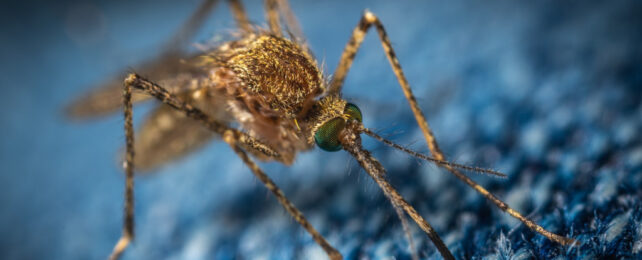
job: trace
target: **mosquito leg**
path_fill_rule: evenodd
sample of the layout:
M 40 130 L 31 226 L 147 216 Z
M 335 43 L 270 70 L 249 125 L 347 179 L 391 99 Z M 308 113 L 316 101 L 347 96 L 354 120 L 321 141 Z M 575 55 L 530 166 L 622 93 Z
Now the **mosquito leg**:
M 279 10 L 284 17 L 288 31 L 293 39 L 307 50 L 307 46 L 306 39 L 304 35 L 298 20 L 292 11 L 289 4 L 288 0 L 276 0 L 279 6 Z
M 298 20 L 291 9 L 288 0 L 266 0 L 265 5 L 266 15 L 270 29 L 273 34 L 281 36 L 280 20 L 282 15 L 286 31 L 292 40 L 297 43 L 303 48 L 305 52 L 310 53 L 306 40 Z
M 252 161 L 245 151 L 243 151 L 237 143 L 238 138 L 232 131 L 228 131 L 223 135 L 223 140 L 229 144 L 234 151 L 250 169 L 257 178 L 263 182 L 267 189 L 271 191 L 275 195 L 277 199 L 293 218 L 312 236 L 316 243 L 320 245 L 327 254 L 330 259 L 342 259 L 341 254 L 327 242 L 325 238 L 310 224 L 299 210 L 288 200 L 284 194 L 268 176 L 261 170 L 257 164 Z
M 204 0 L 202 3 L 194 12 L 190 17 L 180 28 L 168 42 L 166 46 L 166 52 L 169 53 L 180 52 L 180 49 L 188 43 L 190 39 L 194 36 L 197 31 L 202 25 L 205 20 L 214 8 L 218 1 L 216 0 Z
M 203 2 L 175 34 L 169 42 L 168 47 L 167 45 L 168 52 L 173 52 L 178 51 L 187 44 L 201 26 L 209 14 L 211 13 L 218 2 L 218 0 L 204 0 Z M 230 7 L 238 26 L 243 33 L 248 33 L 252 30 L 246 13 L 240 0 L 229 0 Z
M 245 10 L 242 3 L 238 0 L 229 0 L 229 3 L 238 26 L 245 33 L 249 33 L 252 31 L 249 20 L 248 20 L 246 11 Z
M 331 259 L 342 259 L 340 253 L 329 244 L 310 224 L 304 217 L 302 213 L 292 205 L 282 192 L 269 178 L 249 157 L 246 152 L 240 148 L 241 145 L 246 146 L 265 154 L 274 157 L 280 156 L 270 148 L 259 141 L 239 131 L 216 121 L 200 110 L 188 104 L 154 83 L 135 74 L 130 74 L 125 80 L 125 97 L 131 96 L 132 87 L 141 90 L 168 105 L 183 112 L 188 116 L 203 123 L 207 127 L 214 132 L 219 133 L 227 143 L 229 143 L 234 150 L 255 174 L 277 198 L 286 209 L 313 237 L 316 242 L 327 252 Z M 131 119 L 131 102 L 128 109 L 126 105 L 126 109 Z
M 402 224 L 403 229 L 409 243 L 410 251 L 413 260 L 419 260 L 414 242 L 406 216 L 404 214 L 402 205 L 397 204 L 395 201 L 392 201 L 394 209 L 395 209 L 396 213 Z
M 124 165 L 123 164 L 126 175 L 125 190 L 125 204 L 123 229 L 121 237 L 115 246 L 109 258 L 112 260 L 118 259 L 130 243 L 134 238 L 134 196 L 133 192 L 134 164 L 134 138 L 132 104 L 132 96 L 131 85 L 125 83 L 125 88 L 123 92 L 124 116 L 124 127 L 126 138 L 126 153 Z
M 265 9 L 269 27 L 272 34 L 276 35 L 277 36 L 282 36 L 281 29 L 279 21 L 278 7 L 278 3 L 277 0 L 266 0 L 265 3 Z
M 213 119 L 203 112 L 178 98 L 173 94 L 158 85 L 135 74 L 131 74 L 124 80 L 123 100 L 124 108 L 126 143 L 126 156 L 124 166 L 126 177 L 125 208 L 124 217 L 123 232 L 108 259 L 117 260 L 134 238 L 134 193 L 133 195 L 134 159 L 135 154 L 134 147 L 134 140 L 132 98 L 132 89 L 142 90 L 147 94 L 156 98 L 165 104 L 185 113 L 189 117 L 202 123 L 212 131 L 222 135 L 233 135 L 234 144 L 233 148 L 242 152 L 244 161 L 250 161 L 249 166 L 259 168 L 249 158 L 246 153 L 239 149 L 239 144 L 250 147 L 257 152 L 263 153 L 267 156 L 279 158 L 279 154 L 266 145 L 255 139 L 235 129 L 229 127 Z M 329 245 L 311 226 L 303 217 L 301 213 L 284 198 L 282 193 L 266 175 L 261 172 L 255 173 L 277 196 L 287 209 L 295 218 L 300 223 L 312 234 L 315 239 L 326 251 L 331 256 L 336 256 L 332 259 L 340 259 L 340 254 Z
M 428 144 L 428 146 L 436 160 L 446 161 L 445 157 L 441 151 L 433 134 L 422 112 L 419 107 L 415 98 L 404 75 L 386 32 L 381 22 L 375 15 L 367 10 L 362 17 L 358 25 L 354 30 L 352 36 L 343 53 L 339 64 L 334 74 L 334 78 L 328 89 L 328 94 L 336 94 L 340 93 L 344 79 L 364 38 L 367 31 L 371 26 L 375 26 L 380 38 L 383 48 L 407 100 Z M 502 210 L 524 223 L 526 226 L 551 240 L 559 243 L 565 245 L 576 243 L 576 240 L 557 235 L 546 230 L 510 207 L 487 190 L 457 170 L 450 166 L 446 165 L 438 165 L 447 169 L 458 178 L 470 186 L 489 200 Z
M 411 217 L 430 238 L 444 259 L 454 259 L 454 257 L 436 232 L 428 222 L 422 217 L 417 212 L 384 178 L 385 174 L 385 170 L 381 164 L 366 150 L 361 147 L 361 141 L 358 134 L 347 134 L 341 138 L 341 142 L 345 150 L 352 155 L 381 188 L 386 196 L 392 203 L 395 208 L 400 207 Z M 356 131 L 351 132 L 355 133 Z

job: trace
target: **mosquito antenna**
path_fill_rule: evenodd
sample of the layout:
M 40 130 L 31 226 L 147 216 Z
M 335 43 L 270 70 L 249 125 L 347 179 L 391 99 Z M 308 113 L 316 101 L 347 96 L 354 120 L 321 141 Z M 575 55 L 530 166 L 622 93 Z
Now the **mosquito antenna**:
M 489 169 L 478 167 L 464 165 L 441 160 L 425 155 L 409 149 L 386 139 L 375 133 L 371 130 L 367 128 L 363 127 L 362 132 L 389 146 L 404 152 L 416 158 L 432 162 L 443 165 L 461 169 L 473 172 L 486 174 L 502 178 L 507 178 L 507 175 L 497 171 Z
M 395 201 L 393 199 L 392 203 L 397 215 L 400 220 L 402 224 L 402 227 L 408 241 L 412 260 L 419 260 L 416 249 L 414 240 L 412 236 L 409 224 L 403 210 L 402 205 L 400 205 Z

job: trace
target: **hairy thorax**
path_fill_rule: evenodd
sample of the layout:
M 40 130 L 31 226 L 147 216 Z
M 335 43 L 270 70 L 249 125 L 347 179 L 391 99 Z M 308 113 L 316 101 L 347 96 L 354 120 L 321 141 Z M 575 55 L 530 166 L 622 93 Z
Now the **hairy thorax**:
M 307 127 L 304 121 L 310 109 L 314 106 L 315 98 L 323 92 L 324 84 L 322 74 L 318 68 L 316 61 L 307 53 L 294 43 L 287 39 L 270 35 L 252 35 L 242 39 L 226 43 L 205 57 L 207 63 L 212 64 L 209 72 L 212 82 L 216 82 L 214 89 L 229 98 L 229 109 L 243 128 L 253 135 L 268 143 L 280 152 L 285 158 L 286 163 L 294 158 L 294 153 L 298 150 L 303 150 L 311 148 L 313 144 L 309 142 Z

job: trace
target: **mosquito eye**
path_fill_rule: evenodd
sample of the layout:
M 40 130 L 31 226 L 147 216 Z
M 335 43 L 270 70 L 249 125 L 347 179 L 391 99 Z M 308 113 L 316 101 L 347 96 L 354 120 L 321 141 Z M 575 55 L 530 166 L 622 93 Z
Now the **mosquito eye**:
M 351 103 L 347 103 L 345 108 L 344 113 L 347 114 L 350 119 L 355 119 L 359 122 L 362 122 L 362 114 L 360 110 L 356 105 Z
M 340 117 L 337 117 L 326 122 L 319 128 L 315 134 L 315 141 L 318 146 L 323 150 L 331 152 L 341 150 L 342 146 L 339 140 L 339 134 L 341 130 L 345 127 L 346 123 L 344 119 Z

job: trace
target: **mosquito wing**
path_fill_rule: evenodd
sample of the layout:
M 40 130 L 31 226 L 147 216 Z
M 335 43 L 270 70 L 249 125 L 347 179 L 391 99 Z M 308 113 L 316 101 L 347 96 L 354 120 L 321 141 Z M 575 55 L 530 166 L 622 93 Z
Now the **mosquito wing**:
M 83 119 L 106 115 L 110 114 L 122 108 L 122 98 L 123 80 L 127 73 L 122 73 L 118 77 L 104 83 L 100 84 L 87 93 L 78 98 L 69 104 L 66 109 L 66 113 L 70 118 Z M 136 72 L 159 83 L 165 80 L 174 78 L 181 74 L 196 77 L 202 72 L 191 64 L 192 57 L 185 59 L 185 56 L 176 52 L 171 52 L 163 55 L 156 59 L 147 62 L 137 67 Z M 132 100 L 134 103 L 149 99 L 149 96 L 139 93 L 133 93 Z M 183 90 L 181 85 L 164 85 L 170 92 L 177 93 Z
M 134 164 L 137 170 L 144 171 L 152 170 L 168 162 L 185 156 L 192 152 L 197 150 L 209 142 L 220 137 L 205 127 L 202 123 L 187 117 L 184 113 L 166 105 L 159 105 L 145 121 L 135 136 L 135 147 L 136 155 Z M 213 118 L 223 123 L 230 123 L 231 117 L 225 108 L 225 101 L 224 97 L 209 96 L 202 90 L 188 91 L 178 95 L 182 99 L 197 107 L 207 113 Z

